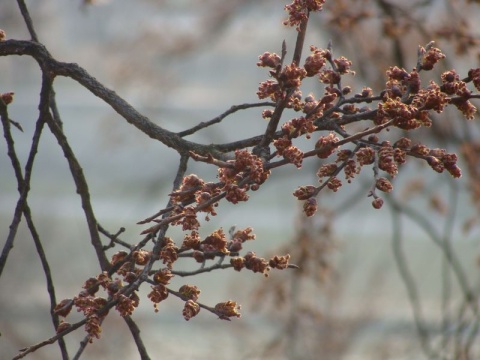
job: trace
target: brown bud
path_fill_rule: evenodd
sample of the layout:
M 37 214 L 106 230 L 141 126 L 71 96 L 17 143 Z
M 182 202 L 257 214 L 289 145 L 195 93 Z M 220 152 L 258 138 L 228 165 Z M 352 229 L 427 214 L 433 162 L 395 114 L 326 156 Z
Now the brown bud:
M 61 322 L 58 326 L 56 330 L 57 334 L 58 334 L 70 328 L 71 326 L 71 324 L 67 322 Z
M 14 92 L 8 92 L 0 94 L 0 96 L 4 103 L 7 105 L 13 102 Z
M 381 191 L 386 192 L 388 193 L 392 191 L 393 187 L 389 180 L 383 177 L 381 177 L 377 179 L 376 184 L 376 188 L 380 190 Z
M 378 197 L 372 201 L 372 206 L 376 209 L 380 209 L 383 205 L 384 200 Z
M 55 306 L 54 311 L 54 313 L 60 316 L 65 317 L 69 314 L 72 308 L 73 304 L 73 300 L 71 299 L 65 299 L 63 300 Z M 57 331 L 58 333 L 58 328 Z

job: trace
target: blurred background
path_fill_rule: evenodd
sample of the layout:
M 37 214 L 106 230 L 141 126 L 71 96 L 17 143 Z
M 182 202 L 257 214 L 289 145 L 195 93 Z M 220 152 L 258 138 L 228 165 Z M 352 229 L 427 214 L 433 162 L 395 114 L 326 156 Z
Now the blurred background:
M 435 116 L 432 130 L 418 130 L 413 136 L 432 148 L 441 147 L 459 154 L 464 176 L 454 181 L 447 173 L 438 175 L 418 161 L 410 160 L 394 181 L 394 191 L 382 210 L 374 210 L 367 195 L 372 183 L 372 173 L 366 167 L 356 180 L 334 193 L 322 192 L 319 198 L 320 209 L 315 218 L 306 220 L 292 192 L 300 185 L 315 184 L 319 160 L 307 160 L 300 171 L 292 165 L 274 171 L 269 183 L 242 205 L 220 204 L 217 216 L 202 224 L 202 237 L 219 227 L 253 227 L 258 238 L 244 247 L 265 258 L 289 252 L 293 262 L 302 266 L 300 271 L 272 271 L 268 278 L 249 272 L 219 271 L 188 278 L 174 278 L 172 288 L 195 283 L 202 291 L 199 301 L 212 306 L 230 298 L 242 304 L 242 317 L 231 322 L 221 321 L 204 311 L 187 323 L 182 316 L 183 303 L 172 297 L 161 303 L 157 314 L 146 297 L 149 287 L 140 291 L 140 308 L 133 314 L 152 359 L 417 359 L 432 358 L 459 359 L 468 352 L 479 356 L 477 302 L 479 290 L 478 263 L 480 232 L 477 222 L 479 206 L 478 176 L 478 119 L 468 122 L 454 111 Z M 40 40 L 58 61 L 76 62 L 160 126 L 178 132 L 217 116 L 234 105 L 257 102 L 257 85 L 268 77 L 267 71 L 254 65 L 265 51 L 280 53 L 283 39 L 287 45 L 287 60 L 294 50 L 296 31 L 283 25 L 285 3 L 271 0 L 72 1 L 27 1 Z M 417 47 L 434 39 L 447 57 L 439 71 L 455 68 L 462 78 L 479 63 L 478 30 L 471 26 L 479 14 L 478 1 L 355 1 L 339 0 L 327 2 L 325 12 L 311 16 L 304 57 L 310 44 L 324 49 L 331 40 L 334 55 L 350 58 L 357 75 L 345 78 L 357 93 L 367 84 L 377 93 L 383 89 L 387 67 L 395 65 L 411 70 L 416 64 Z M 138 131 L 100 100 L 70 79 L 56 78 L 55 88 L 64 130 L 88 180 L 95 213 L 100 224 L 113 234 L 123 227 L 122 240 L 136 244 L 144 227 L 135 224 L 166 206 L 179 159 L 176 153 Z M 84 281 L 100 272 L 90 240 L 82 208 L 62 150 L 48 131 L 43 132 L 28 200 L 50 263 L 58 299 L 75 297 Z M 45 279 L 28 229 L 22 224 L 0 281 L 0 359 L 11 359 L 19 349 L 53 336 Z M 8 108 L 11 119 L 20 123 L 25 132 L 13 130 L 17 153 L 25 165 L 37 117 L 41 73 L 33 58 L 12 56 L 0 58 L 0 92 L 15 91 L 15 100 Z M 187 138 L 202 143 L 223 143 L 261 134 L 266 124 L 261 115 L 262 107 L 234 113 L 219 124 Z M 118 314 L 110 314 L 103 326 L 102 338 L 86 348 L 83 359 L 139 358 L 128 329 Z M 0 246 L 4 244 L 18 197 L 16 182 L 4 141 L 0 143 Z M 0 2 L 0 26 L 10 39 L 31 39 L 15 2 Z M 58 357 L 58 347 L 52 344 L 37 351 L 26 358 L 49 359 Z M 189 162 L 189 172 L 214 182 L 210 167 Z M 65 338 L 73 356 L 85 333 L 79 330 Z M 324 94 L 321 84 L 313 80 L 304 84 L 303 93 Z M 180 244 L 183 233 L 171 227 L 168 234 Z M 428 74 L 421 80 L 440 82 L 438 74 Z M 350 132 L 368 127 L 367 123 L 351 126 Z M 69 321 L 81 320 L 80 315 L 71 313 Z M 388 135 L 397 140 L 399 134 L 393 131 Z M 185 269 L 195 268 L 185 262 Z

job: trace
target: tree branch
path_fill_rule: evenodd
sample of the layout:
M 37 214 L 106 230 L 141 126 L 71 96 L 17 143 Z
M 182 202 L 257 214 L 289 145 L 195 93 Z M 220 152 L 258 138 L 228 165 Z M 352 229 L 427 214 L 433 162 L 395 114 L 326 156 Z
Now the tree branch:
M 202 122 L 195 126 L 187 130 L 182 131 L 177 133 L 178 136 L 183 137 L 190 135 L 200 130 L 221 122 L 225 118 L 230 115 L 238 111 L 256 107 L 275 106 L 275 103 L 271 102 L 263 102 L 259 103 L 245 104 L 238 105 L 234 105 L 229 109 L 220 115 L 206 122 Z
M 90 235 L 91 244 L 93 245 L 102 271 L 107 271 L 110 267 L 109 261 L 106 256 L 98 231 L 97 224 L 90 198 L 89 188 L 81 167 L 73 152 L 63 131 L 59 124 L 54 120 L 50 113 L 47 114 L 47 123 L 53 135 L 54 135 L 63 151 L 64 155 L 68 162 L 73 179 L 76 186 L 77 192 L 80 196 Z

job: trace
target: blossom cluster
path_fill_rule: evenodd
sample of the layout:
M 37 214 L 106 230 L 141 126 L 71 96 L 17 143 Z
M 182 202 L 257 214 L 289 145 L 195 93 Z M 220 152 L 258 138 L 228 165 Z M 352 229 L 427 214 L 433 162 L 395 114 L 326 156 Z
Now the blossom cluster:
M 463 81 L 454 69 L 441 73 L 439 84 L 431 79 L 426 87 L 422 86 L 419 72 L 431 70 L 445 55 L 431 43 L 419 50 L 419 61 L 416 68 L 411 71 L 395 66 L 387 69 L 385 87 L 378 97 L 373 96 L 373 90 L 365 86 L 361 92 L 348 99 L 351 89 L 340 85 L 343 74 L 354 73 L 351 69 L 352 63 L 344 57 L 333 59 L 330 51 L 312 46 L 303 66 L 292 73 L 291 67 L 282 67 L 282 60 L 278 55 L 266 53 L 261 56 L 258 66 L 271 67 L 270 75 L 274 78 L 261 83 L 257 94 L 261 98 L 269 97 L 275 102 L 287 98 L 286 107 L 305 114 L 287 121 L 281 125 L 281 134 L 272 141 L 277 154 L 300 168 L 306 155 L 293 144 L 293 139 L 303 136 L 309 140 L 314 132 L 329 129 L 329 133 L 319 137 L 310 156 L 315 155 L 321 159 L 328 159 L 336 153 L 335 161 L 321 164 L 317 172 L 320 185 L 301 186 L 294 191 L 293 195 L 304 202 L 304 212 L 310 216 L 316 212 L 317 203 L 315 198 L 324 186 L 335 192 L 343 185 L 339 173 L 344 172 L 345 180 L 349 183 L 358 175 L 363 167 L 368 165 L 374 168 L 374 185 L 370 195 L 374 197 L 372 204 L 377 210 L 384 202 L 374 191 L 391 192 L 393 188 L 391 181 L 399 172 L 399 167 L 407 161 L 407 157 L 422 159 L 436 172 L 448 171 L 456 179 L 462 175 L 455 155 L 447 153 L 445 149 L 431 149 L 420 143 L 415 144 L 407 137 L 402 137 L 392 145 L 389 139 L 381 141 L 376 133 L 390 127 L 408 131 L 431 127 L 433 123 L 430 112 L 442 113 L 448 105 L 453 105 L 468 119 L 472 119 L 477 110 L 470 100 L 473 94 L 466 86 L 471 81 L 476 89 L 480 89 L 480 69 L 471 69 Z M 338 135 L 346 136 L 345 124 L 369 119 L 378 130 L 366 131 L 365 136 L 354 135 L 355 151 L 344 147 L 348 142 L 340 142 Z M 300 86 L 305 78 L 315 76 L 325 85 L 324 96 L 317 101 L 312 93 L 303 99 Z M 298 25 L 309 11 L 303 2 L 295 2 L 287 8 L 294 15 L 290 21 Z M 376 108 L 365 107 L 361 109 L 357 104 L 364 102 L 368 104 L 378 100 Z M 269 121 L 274 114 L 274 110 L 265 110 L 262 116 Z M 290 92 L 284 81 L 292 76 L 288 84 L 295 87 Z M 387 176 L 377 175 L 383 171 Z
M 304 114 L 291 119 L 281 126 L 282 135 L 273 140 L 273 144 L 276 150 L 276 155 L 281 156 L 298 168 L 302 166 L 304 154 L 298 147 L 293 144 L 292 140 L 304 135 L 308 140 L 318 127 L 314 122 L 323 116 L 325 111 L 332 109 L 335 101 L 349 93 L 351 88 L 346 87 L 341 90 L 337 88 L 343 75 L 353 73 L 351 69 L 352 62 L 343 57 L 333 59 L 330 50 L 310 46 L 310 54 L 306 58 L 303 66 L 299 67 L 295 62 L 282 68 L 282 62 L 281 57 L 274 53 L 265 53 L 260 56 L 257 66 L 271 68 L 269 73 L 272 78 L 261 83 L 257 94 L 260 99 L 269 98 L 277 103 L 285 102 L 285 107 Z M 303 79 L 316 76 L 321 83 L 326 85 L 324 95 L 318 100 L 311 94 L 304 97 L 300 89 Z M 267 109 L 262 112 L 262 117 L 270 121 L 274 113 L 271 109 Z M 325 66 L 330 63 L 329 69 Z
M 313 11 L 321 11 L 326 0 L 295 0 L 290 4 L 285 6 L 285 9 L 288 13 L 288 19 L 284 21 L 284 25 L 295 26 L 298 30 L 301 23 L 307 20 L 309 13 Z
M 184 236 L 184 240 L 180 248 L 176 246 L 174 241 L 168 237 L 164 237 L 157 252 L 140 249 L 131 252 L 123 251 L 118 251 L 112 255 L 110 264 L 117 277 L 113 277 L 109 272 L 103 272 L 96 277 L 88 279 L 83 286 L 83 290 L 72 299 L 65 299 L 57 304 L 54 311 L 57 315 L 66 318 L 74 307 L 86 317 L 85 328 L 90 341 L 101 336 L 101 324 L 112 306 L 122 316 L 130 316 L 139 305 L 140 299 L 136 291 L 138 282 L 143 275 L 146 266 L 152 261 L 164 264 L 160 269 L 148 271 L 148 276 L 152 285 L 147 297 L 153 304 L 155 313 L 159 311 L 159 304 L 173 294 L 184 301 L 183 316 L 188 321 L 199 313 L 202 306 L 198 301 L 201 292 L 196 285 L 182 285 L 176 292 L 169 288 L 171 280 L 175 275 L 174 265 L 180 256 L 187 256 L 203 264 L 208 260 L 212 260 L 218 257 L 231 256 L 230 267 L 238 271 L 244 268 L 254 272 L 258 272 L 267 276 L 271 268 L 283 270 L 289 267 L 289 255 L 281 256 L 277 255 L 268 260 L 256 256 L 254 252 L 248 252 L 244 257 L 238 256 L 245 242 L 256 239 L 252 228 L 248 227 L 240 230 L 231 229 L 229 239 L 222 228 L 216 230 L 202 240 L 198 232 L 193 230 Z M 240 317 L 239 306 L 233 301 L 229 300 L 218 304 L 213 308 L 208 308 L 222 319 L 227 319 L 231 317 Z M 184 189 L 176 194 L 185 200 L 194 198 L 189 190 L 198 188 L 202 183 L 197 177 L 188 176 L 184 182 Z M 72 325 L 63 320 L 57 329 L 58 333 L 68 330 Z M 101 289 L 105 292 L 103 296 L 99 295 Z
M 110 299 L 121 316 L 130 316 L 138 306 L 140 299 L 135 291 L 125 292 L 126 288 L 122 280 L 118 278 L 112 279 L 105 271 L 95 278 L 90 278 L 84 283 L 82 291 L 72 299 L 64 299 L 56 305 L 54 311 L 57 315 L 66 318 L 74 306 L 78 311 L 83 313 L 86 319 L 85 327 L 90 343 L 95 338 L 99 338 L 101 333 L 101 324 L 107 315 L 109 310 L 108 304 Z M 59 333 L 68 329 L 70 325 L 67 321 L 62 321 L 57 329 Z M 102 287 L 107 296 L 98 296 L 97 293 Z

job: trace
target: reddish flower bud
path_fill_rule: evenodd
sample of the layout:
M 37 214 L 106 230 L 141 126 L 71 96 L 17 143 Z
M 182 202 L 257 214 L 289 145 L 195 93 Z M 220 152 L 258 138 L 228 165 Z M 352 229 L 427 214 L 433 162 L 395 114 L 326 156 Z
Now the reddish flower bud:
M 14 94 L 14 92 L 8 92 L 0 94 L 0 97 L 6 105 L 7 105 L 13 102 Z M 1 39 L 0 41 L 2 41 Z
M 372 205 L 375 209 L 379 209 L 383 206 L 384 200 L 378 197 L 376 198 L 372 201 Z
M 299 200 L 305 200 L 313 196 L 317 190 L 315 186 L 311 185 L 306 185 L 308 186 L 303 186 L 296 189 L 293 194 Z

